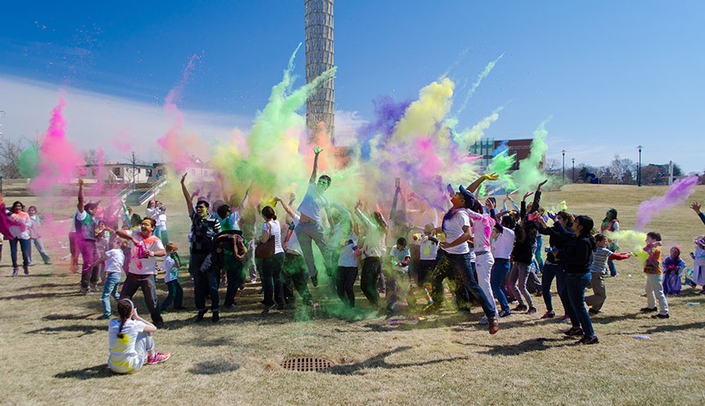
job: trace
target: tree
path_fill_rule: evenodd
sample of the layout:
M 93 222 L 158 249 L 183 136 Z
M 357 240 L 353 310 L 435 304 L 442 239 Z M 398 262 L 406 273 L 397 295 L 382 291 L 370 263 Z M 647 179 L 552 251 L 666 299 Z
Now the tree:
M 628 184 L 632 184 L 634 180 L 633 174 L 635 173 L 636 165 L 632 160 L 628 159 L 621 159 L 617 153 L 615 157 L 610 166 L 610 169 L 613 176 L 617 183 Z
M 17 179 L 23 177 L 20 169 L 21 165 L 20 161 L 20 157 L 25 149 L 24 145 L 26 140 L 22 139 L 18 140 L 12 140 L 3 136 L 0 136 L 0 168 L 3 172 L 2 176 L 7 179 Z

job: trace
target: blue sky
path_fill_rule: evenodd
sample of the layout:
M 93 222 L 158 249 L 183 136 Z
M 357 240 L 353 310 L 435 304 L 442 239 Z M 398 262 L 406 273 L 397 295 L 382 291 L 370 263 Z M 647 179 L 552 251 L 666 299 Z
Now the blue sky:
M 337 1 L 335 6 L 336 106 L 342 121 L 372 120 L 372 100 L 387 94 L 398 100 L 417 98 L 419 90 L 446 72 L 456 83 L 456 105 L 488 62 L 505 55 L 475 93 L 460 118 L 462 127 L 473 125 L 498 107 L 505 107 L 486 135 L 496 139 L 529 138 L 538 124 L 550 116 L 547 159 L 559 162 L 564 148 L 567 161 L 606 166 L 616 155 L 637 160 L 637 145 L 643 145 L 643 164 L 675 162 L 687 172 L 702 172 L 705 82 L 704 30 L 705 2 L 695 1 L 495 1 Z M 272 86 L 281 80 L 282 71 L 298 43 L 304 41 L 304 0 L 296 1 L 173 1 L 71 2 L 71 9 L 59 2 L 35 1 L 4 4 L 0 13 L 0 109 L 8 114 L 0 120 L 5 136 L 31 136 L 45 129 L 60 87 L 66 89 L 69 109 L 74 95 L 77 101 L 70 112 L 69 135 L 90 148 L 96 139 L 85 134 L 92 130 L 119 133 L 124 125 L 149 128 L 155 139 L 168 129 L 168 123 L 148 123 L 151 112 L 157 115 L 167 93 L 178 82 L 191 55 L 199 55 L 199 63 L 184 90 L 180 108 L 192 113 L 192 122 L 201 124 L 204 136 L 224 137 L 234 125 L 244 129 L 266 102 Z M 130 113 L 101 123 L 89 107 L 101 102 L 126 105 Z M 297 71 L 303 84 L 305 61 L 302 49 L 297 59 Z

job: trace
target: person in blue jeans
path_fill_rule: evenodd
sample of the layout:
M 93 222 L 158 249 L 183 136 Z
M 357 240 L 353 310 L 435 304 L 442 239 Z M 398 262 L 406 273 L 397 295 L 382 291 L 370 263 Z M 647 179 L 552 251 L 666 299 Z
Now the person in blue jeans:
M 556 214 L 553 226 L 548 227 L 543 217 L 538 217 L 539 233 L 549 236 L 549 245 L 551 249 L 547 253 L 541 284 L 543 298 L 546 308 L 546 312 L 541 319 L 549 319 L 555 317 L 555 313 L 552 302 L 551 286 L 554 278 L 556 279 L 557 291 L 563 307 L 564 313 L 568 318 L 572 319 L 576 317 L 572 310 L 568 297 L 565 291 L 566 281 L 563 263 L 557 258 L 552 250 L 554 248 L 559 250 L 565 246 L 568 241 L 575 236 L 572 230 L 573 219 L 571 215 L 565 211 L 561 211 Z
M 568 336 L 584 335 L 579 344 L 595 344 L 600 342 L 594 332 L 590 316 L 584 304 L 584 291 L 590 282 L 591 276 L 589 267 L 592 262 L 593 254 L 597 244 L 591 234 L 594 224 L 593 220 L 587 216 L 577 216 L 573 223 L 572 229 L 576 235 L 561 249 L 556 252 L 557 258 L 563 261 L 566 275 L 566 291 L 572 308 L 576 315 L 576 320 L 571 320 L 573 326 L 564 333 Z
M 511 315 L 511 310 L 506 296 L 502 288 L 502 284 L 509 273 L 511 266 L 510 257 L 514 242 L 514 234 L 515 222 L 511 216 L 505 215 L 501 220 L 496 222 L 493 231 L 494 242 L 492 246 L 492 250 L 495 261 L 492 268 L 490 281 L 492 290 L 500 305 L 501 309 L 499 313 L 499 317 L 505 317 Z M 493 209 L 490 214 L 495 217 Z
M 96 266 L 100 263 L 105 261 L 105 266 L 106 278 L 101 299 L 103 314 L 96 319 L 103 320 L 111 319 L 112 311 L 110 297 L 112 296 L 117 302 L 120 298 L 118 291 L 118 286 L 120 282 L 122 274 L 123 266 L 125 259 L 124 249 L 129 248 L 129 242 L 121 238 L 115 238 L 112 243 L 112 248 L 99 257 L 94 266 Z

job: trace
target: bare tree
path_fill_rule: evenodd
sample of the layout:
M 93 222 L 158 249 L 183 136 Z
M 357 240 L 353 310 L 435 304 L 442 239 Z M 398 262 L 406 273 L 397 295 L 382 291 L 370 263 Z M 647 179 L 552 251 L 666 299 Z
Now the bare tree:
M 9 179 L 17 179 L 23 177 L 20 168 L 21 165 L 20 160 L 22 154 L 25 149 L 26 140 L 22 139 L 17 140 L 13 140 L 3 136 L 0 136 L 0 168 L 3 173 L 3 177 Z M 34 147 L 38 148 L 35 143 Z
M 635 173 L 636 167 L 633 161 L 629 159 L 621 159 L 619 155 L 617 154 L 611 164 L 610 168 L 613 178 L 619 183 L 628 184 L 632 184 L 634 179 L 633 173 Z

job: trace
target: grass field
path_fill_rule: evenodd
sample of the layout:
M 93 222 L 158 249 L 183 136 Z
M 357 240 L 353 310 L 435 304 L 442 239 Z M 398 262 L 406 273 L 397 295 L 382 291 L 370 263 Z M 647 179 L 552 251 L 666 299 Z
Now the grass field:
M 193 324 L 194 310 L 165 314 L 166 328 L 155 333 L 156 349 L 173 353 L 165 364 L 146 367 L 130 376 L 115 376 L 107 370 L 107 322 L 94 320 L 101 312 L 100 295 L 84 296 L 78 294 L 79 275 L 69 272 L 68 263 L 58 259 L 69 252 L 57 243 L 64 236 L 46 236 L 56 264 L 33 266 L 29 277 L 10 277 L 9 248 L 5 246 L 0 271 L 0 374 L 0 404 L 226 404 L 249 405 L 282 404 L 458 404 L 703 404 L 705 393 L 701 388 L 705 362 L 700 352 L 705 340 L 705 296 L 687 287 L 680 296 L 669 297 L 671 319 L 654 320 L 638 311 L 645 306 L 644 289 L 645 280 L 635 258 L 617 263 L 620 275 L 607 281 L 608 298 L 602 313 L 593 318 L 599 345 L 579 346 L 559 332 L 567 326 L 556 320 L 539 320 L 545 306 L 539 297 L 534 301 L 539 311 L 536 315 L 516 314 L 501 320 L 499 333 L 491 337 L 477 322 L 483 314 L 476 306 L 469 316 L 448 309 L 423 321 L 403 320 L 397 325 L 376 316 L 351 322 L 321 313 L 306 318 L 296 309 L 261 316 L 257 285 L 248 285 L 240 298 L 237 311 L 223 312 L 220 324 Z M 667 188 L 600 185 L 567 185 L 560 191 L 544 193 L 543 206 L 551 207 L 566 199 L 571 213 L 591 215 L 598 223 L 609 207 L 617 208 L 623 229 L 629 229 L 634 223 L 639 202 L 664 193 Z M 694 235 L 705 234 L 705 228 L 686 204 L 665 211 L 648 228 L 662 233 L 665 247 L 680 244 L 689 267 Z M 172 239 L 186 249 L 187 216 L 177 191 L 170 189 L 159 197 L 169 205 L 169 232 Z M 279 366 L 284 359 L 302 356 L 319 357 L 333 361 L 336 365 L 322 372 L 292 372 Z M 44 209 L 58 217 L 71 215 L 73 199 Z M 192 287 L 185 274 L 182 278 L 188 307 L 193 310 Z M 325 285 L 313 289 L 314 298 L 325 303 Z M 691 200 L 705 200 L 705 187 L 699 186 Z M 140 292 L 135 301 L 142 316 L 147 314 Z M 41 199 L 27 198 L 21 201 L 42 206 Z M 160 296 L 166 292 L 160 275 L 158 284 Z M 368 306 L 363 296 L 358 293 L 358 304 Z

